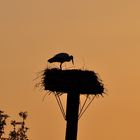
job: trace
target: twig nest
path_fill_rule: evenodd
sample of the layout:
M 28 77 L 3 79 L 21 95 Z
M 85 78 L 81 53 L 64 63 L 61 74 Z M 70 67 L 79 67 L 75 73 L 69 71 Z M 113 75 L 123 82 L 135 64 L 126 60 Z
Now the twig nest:
M 102 82 L 94 71 L 85 70 L 75 69 L 67 70 L 63 70 L 55 68 L 50 69 L 48 68 L 44 70 L 42 77 L 42 86 L 43 86 L 45 90 L 49 90 L 50 91 L 55 93 L 53 94 L 62 93 L 70 93 L 87 94 L 98 95 L 102 95 L 104 92 L 104 86 Z

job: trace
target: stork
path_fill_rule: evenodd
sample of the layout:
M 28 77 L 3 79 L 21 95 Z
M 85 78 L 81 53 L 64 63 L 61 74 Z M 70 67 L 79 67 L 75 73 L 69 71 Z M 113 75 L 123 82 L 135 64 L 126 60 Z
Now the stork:
M 59 53 L 57 54 L 53 57 L 49 59 L 48 58 L 48 62 L 52 63 L 55 62 L 59 62 L 60 64 L 60 69 L 62 69 L 62 65 L 65 61 L 66 62 L 72 61 L 72 65 L 73 63 L 74 65 L 73 56 L 66 53 Z

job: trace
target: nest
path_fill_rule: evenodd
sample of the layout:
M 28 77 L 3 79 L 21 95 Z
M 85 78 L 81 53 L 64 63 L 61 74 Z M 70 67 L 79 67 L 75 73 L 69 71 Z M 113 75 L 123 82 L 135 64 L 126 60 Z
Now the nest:
M 75 69 L 67 70 L 63 70 L 55 68 L 50 69 L 48 68 L 44 70 L 42 77 L 42 86 L 43 86 L 45 90 L 52 92 L 56 93 L 54 94 L 61 93 L 74 93 L 83 94 L 102 95 L 104 92 L 104 86 L 98 75 L 93 71 L 85 70 Z

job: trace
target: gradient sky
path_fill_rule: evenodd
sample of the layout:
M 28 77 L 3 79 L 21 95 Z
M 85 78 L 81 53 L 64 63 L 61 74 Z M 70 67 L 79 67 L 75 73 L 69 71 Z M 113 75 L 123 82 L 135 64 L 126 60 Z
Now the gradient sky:
M 85 67 L 86 69 L 95 70 L 102 78 L 108 91 L 106 96 L 103 98 L 96 98 L 93 103 L 84 115 L 79 122 L 78 139 L 81 140 L 133 140 L 140 140 L 140 131 L 140 91 L 139 87 L 140 75 L 140 38 L 140 0 L 70 0 L 72 1 L 57 0 L 0 0 L 0 66 L 1 70 L 0 75 L 0 108 L 12 116 L 11 119 L 16 119 L 19 111 L 28 111 L 29 115 L 27 122 L 27 124 L 30 128 L 28 135 L 30 140 L 48 139 L 51 140 L 63 140 L 65 135 L 65 123 L 53 95 L 46 96 L 44 103 L 42 99 L 46 92 L 33 88 L 37 81 L 32 80 L 37 77 L 37 73 L 43 70 L 47 65 L 47 59 L 59 52 L 66 52 L 73 54 L 75 62 L 75 68 L 81 68 Z M 68 68 L 72 64 L 66 64 Z M 62 97 L 64 102 L 65 98 L 66 97 Z

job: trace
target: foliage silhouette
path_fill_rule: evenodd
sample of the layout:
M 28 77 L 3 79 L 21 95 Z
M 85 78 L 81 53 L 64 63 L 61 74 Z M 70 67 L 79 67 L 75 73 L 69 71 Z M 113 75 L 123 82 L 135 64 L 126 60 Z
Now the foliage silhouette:
M 1 111 L 0 109 L 0 140 L 28 140 L 27 134 L 26 134 L 28 130 L 28 127 L 26 127 L 25 122 L 25 121 L 27 117 L 27 112 L 20 112 L 19 115 L 20 119 L 21 117 L 21 121 L 12 120 L 10 125 L 14 128 L 9 132 L 8 137 L 9 138 L 6 138 L 4 137 L 5 133 L 5 127 L 7 124 L 6 122 L 8 117 L 10 116 L 6 114 L 5 115 L 4 111 Z

